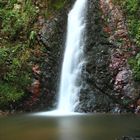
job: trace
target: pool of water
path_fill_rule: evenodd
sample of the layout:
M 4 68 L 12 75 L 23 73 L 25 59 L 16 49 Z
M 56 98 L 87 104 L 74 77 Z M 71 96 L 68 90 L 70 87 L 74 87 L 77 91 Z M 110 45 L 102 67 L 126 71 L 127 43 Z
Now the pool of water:
M 84 115 L 56 116 L 41 116 L 37 115 L 37 116 L 32 115 L 28 114 L 30 115 L 25 115 L 6 117 L 1 117 L 0 120 L 0 140 L 115 140 L 120 137 L 125 136 L 140 136 L 140 116 L 132 115 L 105 115 L 101 114 L 91 115 Z

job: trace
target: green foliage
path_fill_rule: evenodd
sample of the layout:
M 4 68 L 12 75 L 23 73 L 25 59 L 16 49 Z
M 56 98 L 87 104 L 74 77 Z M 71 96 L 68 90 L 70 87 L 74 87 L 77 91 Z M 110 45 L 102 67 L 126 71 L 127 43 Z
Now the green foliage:
M 35 41 L 36 36 L 36 32 L 35 31 L 31 31 L 30 34 L 29 39 L 33 41 L 34 39 Z
M 128 21 L 129 32 L 134 41 L 137 45 L 138 46 L 140 47 L 140 18 L 139 14 L 140 10 L 140 1 L 138 0 L 127 0 L 126 2 L 125 0 L 124 6 L 126 9 L 126 10 Z M 132 58 L 131 59 L 130 64 L 132 68 L 134 77 L 136 81 L 140 81 L 140 53 L 138 53 L 136 57 Z
M 47 8 L 45 12 L 44 13 L 45 18 L 50 18 L 51 17 L 59 11 L 63 9 L 64 7 L 70 3 L 71 3 L 71 0 L 47 0 L 48 7 Z
M 8 106 L 8 103 L 17 101 L 24 95 L 24 91 L 31 83 L 31 68 L 28 62 L 30 58 L 30 52 L 26 45 L 20 44 L 22 45 L 17 44 L 19 45 L 12 46 L 8 44 L 7 45 L 7 46 L 0 49 L 0 74 L 1 72 L 0 79 L 0 107 L 5 106 L 3 105 Z
M 0 82 L 0 107 L 2 107 L 9 104 L 10 103 L 15 102 L 20 99 L 22 98 L 23 94 L 24 94 L 22 90 L 20 90 L 11 84 L 7 83 L 4 83 Z
M 11 82 L 15 82 L 13 83 L 20 85 L 20 86 L 25 82 L 23 81 L 27 81 L 28 84 L 29 78 L 26 78 L 29 76 L 30 78 L 29 74 L 26 77 L 26 73 L 29 73 L 30 73 L 30 67 L 28 63 L 28 61 L 30 58 L 30 53 L 28 49 L 27 51 L 27 46 L 22 44 L 20 46 L 19 44 L 14 46 L 9 45 L 9 47 L 7 44 L 7 47 L 4 47 L 0 49 L 0 65 L 1 65 L 6 68 L 7 68 L 7 73 L 5 70 L 5 73 L 2 78 L 6 81 Z M 25 78 L 27 80 L 22 80 Z
M 8 11 L 4 14 L 4 18 L 2 24 L 2 30 L 1 30 L 3 34 L 7 35 L 11 38 L 15 37 L 17 33 L 21 31 L 23 28 L 24 24 L 24 20 L 22 19 L 21 18 L 19 14 L 17 12 L 13 11 Z
M 24 0 L 20 1 L 14 0 L 0 0 L 0 29 L 1 27 L 0 33 L 1 39 L 2 37 L 0 44 L 0 107 L 9 105 L 9 102 L 17 102 L 21 97 L 25 95 L 25 93 L 24 92 L 31 83 L 31 62 L 32 64 L 31 57 L 32 47 L 35 41 L 36 37 L 36 32 L 32 27 L 35 20 L 37 16 L 37 13 L 36 8 L 33 2 L 33 0 Z
M 64 7 L 64 5 L 66 1 L 67 0 L 58 0 L 52 5 L 54 8 L 54 9 L 58 10 Z
M 139 48 L 140 46 L 140 14 L 139 16 L 140 10 L 140 1 L 138 0 L 125 0 L 123 3 L 123 7 L 124 7 L 127 20 L 128 21 L 129 33 L 133 40 L 137 45 Z M 130 64 L 132 68 L 134 77 L 136 81 L 140 81 L 140 53 L 139 53 L 135 56 L 137 57 L 131 58 Z
M 125 17 L 126 15 L 126 20 L 128 27 L 130 36 L 134 43 L 139 47 L 140 47 L 140 13 L 139 15 L 140 11 L 140 0 L 114 0 L 115 3 L 121 5 L 124 12 Z M 134 76 L 135 80 L 140 81 L 140 53 L 138 53 L 136 57 L 130 58 L 129 62 L 133 71 Z
M 14 39 L 20 36 L 17 35 L 24 33 L 22 32 L 28 32 L 30 25 L 35 18 L 36 16 L 36 11 L 35 7 L 30 0 L 23 1 L 23 2 L 19 4 L 16 0 L 11 0 L 7 2 L 7 3 L 4 7 L 0 8 L 0 17 L 2 24 L 2 28 L 1 32 L 4 33 L 2 34 L 7 36 L 11 39 Z
M 130 58 L 129 63 L 133 71 L 133 74 L 136 81 L 140 81 L 140 53 L 138 53 L 136 57 L 132 58 Z
M 140 1 L 138 0 L 126 0 L 123 2 L 123 6 L 125 6 L 127 12 L 128 12 L 134 16 L 136 17 L 139 13 L 139 7 Z M 134 15 L 135 12 L 136 15 Z M 131 15 L 130 14 L 130 16 L 131 16 Z
M 68 0 L 51 0 L 47 1 L 49 2 L 49 8 L 52 8 L 54 10 L 58 10 L 64 7 L 64 6 L 67 1 Z
M 37 35 L 36 31 L 31 31 L 29 37 L 29 45 L 30 47 L 33 46 L 34 43 Z
M 139 16 L 140 10 L 140 0 L 114 0 L 114 2 L 122 6 L 122 8 L 126 17 L 127 22 L 129 30 L 129 33 L 130 35 L 133 39 L 135 43 L 139 46 L 140 46 L 140 14 Z
M 40 14 L 38 11 L 44 11 L 39 9 L 38 8 L 42 7 L 40 3 L 38 4 L 37 5 L 35 0 L 0 0 L 0 107 L 1 109 L 2 105 L 7 106 L 12 102 L 16 102 L 25 95 L 25 92 L 27 88 L 31 84 L 32 72 L 32 64 L 39 58 L 35 58 L 32 54 L 36 50 L 32 50 L 36 48 L 34 48 L 37 33 L 37 29 L 41 28 L 34 24 L 37 18 Z M 57 11 L 62 9 L 66 3 L 71 0 L 47 0 L 47 13 L 44 13 L 48 16 L 53 16 L 54 13 L 57 13 Z

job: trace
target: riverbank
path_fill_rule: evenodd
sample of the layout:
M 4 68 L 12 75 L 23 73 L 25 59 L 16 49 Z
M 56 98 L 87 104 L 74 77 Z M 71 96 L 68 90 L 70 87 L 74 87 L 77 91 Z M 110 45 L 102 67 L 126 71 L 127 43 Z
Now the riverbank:
M 0 110 L 0 117 L 6 116 L 10 116 L 14 114 L 16 114 L 13 110 L 13 112 L 8 111 L 4 111 Z

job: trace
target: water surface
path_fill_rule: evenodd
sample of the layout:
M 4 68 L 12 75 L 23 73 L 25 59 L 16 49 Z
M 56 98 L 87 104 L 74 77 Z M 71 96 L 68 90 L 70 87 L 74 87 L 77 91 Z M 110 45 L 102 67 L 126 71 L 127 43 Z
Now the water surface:
M 56 117 L 48 116 L 50 117 L 44 116 L 20 115 L 22 116 L 2 117 L 0 119 L 0 140 L 116 140 L 116 138 L 123 136 L 140 136 L 140 118 L 139 116 L 131 115 L 121 115 L 123 116 L 115 115 L 76 115 L 72 116 L 60 117 L 54 116 Z

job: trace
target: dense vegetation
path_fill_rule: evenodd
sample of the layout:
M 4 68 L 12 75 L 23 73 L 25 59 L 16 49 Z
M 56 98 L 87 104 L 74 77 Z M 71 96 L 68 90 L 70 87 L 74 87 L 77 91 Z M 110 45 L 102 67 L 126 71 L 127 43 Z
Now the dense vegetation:
M 33 5 L 31 0 L 26 1 L 8 0 L 2 1 L 4 0 L 0 0 L 0 28 L 1 26 L 0 34 L 1 38 L 0 39 L 0 79 L 0 107 L 8 105 L 13 102 L 15 102 L 21 98 L 24 94 L 25 89 L 27 88 L 31 81 L 31 62 L 29 63 L 31 59 L 31 52 L 32 54 L 31 44 L 34 39 L 35 35 L 35 31 L 32 28 L 33 23 L 36 17 L 37 13 L 34 5 Z
M 114 0 L 115 3 L 121 5 L 121 7 L 123 10 L 127 25 L 128 25 L 128 28 L 130 37 L 134 43 L 137 47 L 137 50 L 139 50 L 140 44 L 140 14 L 139 16 L 140 10 L 140 1 L 138 0 Z M 129 62 L 131 66 L 134 73 L 134 77 L 136 81 L 140 81 L 140 53 L 138 52 L 136 56 L 132 58 L 131 58 Z
M 0 108 L 8 107 L 13 103 L 18 101 L 28 94 L 27 92 L 26 92 L 32 82 L 32 68 L 36 60 L 35 51 L 40 51 L 38 50 L 42 48 L 40 47 L 36 47 L 40 44 L 35 44 L 37 32 L 39 31 L 39 28 L 37 24 L 37 20 L 39 16 L 45 16 L 45 18 L 47 18 L 51 17 L 53 12 L 55 12 L 59 10 L 65 5 L 66 1 L 67 0 L 46 1 L 42 1 L 36 0 L 38 1 L 30 0 L 0 0 L 0 56 Z

